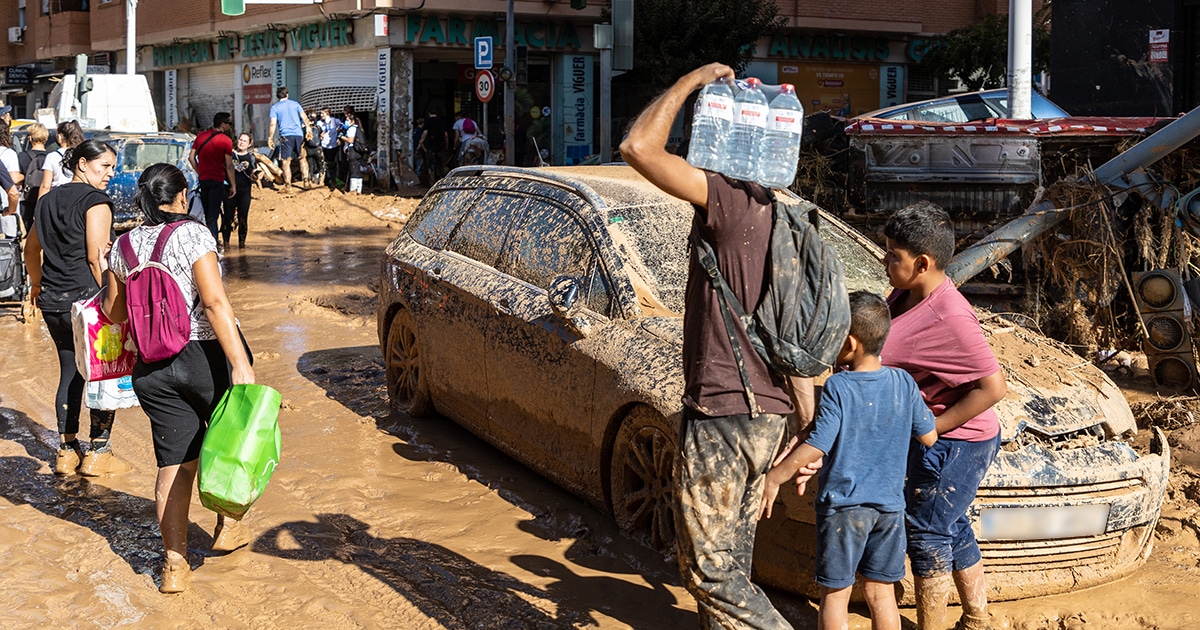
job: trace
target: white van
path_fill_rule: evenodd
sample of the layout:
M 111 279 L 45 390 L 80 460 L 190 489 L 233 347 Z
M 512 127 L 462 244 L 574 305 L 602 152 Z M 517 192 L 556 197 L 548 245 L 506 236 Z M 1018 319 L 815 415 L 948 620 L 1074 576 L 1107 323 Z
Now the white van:
M 66 74 L 54 88 L 49 99 L 49 108 L 53 110 L 57 122 L 78 118 L 83 128 L 117 131 L 150 132 L 159 130 L 158 121 L 149 87 L 145 76 L 138 74 L 89 74 L 94 89 L 87 93 L 87 116 L 81 115 L 79 100 L 75 98 L 76 74 Z

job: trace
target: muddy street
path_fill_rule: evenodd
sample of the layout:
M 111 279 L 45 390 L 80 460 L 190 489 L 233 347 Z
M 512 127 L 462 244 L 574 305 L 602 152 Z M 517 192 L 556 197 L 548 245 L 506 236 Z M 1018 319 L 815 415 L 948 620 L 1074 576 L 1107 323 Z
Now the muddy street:
M 288 197 L 255 190 L 247 249 L 230 249 L 222 263 L 230 298 L 254 355 L 257 380 L 282 392 L 283 458 L 267 490 L 246 518 L 256 540 L 247 547 L 225 555 L 210 551 L 215 516 L 193 496 L 188 544 L 195 582 L 188 592 L 167 597 L 156 590 L 162 558 L 153 497 L 154 463 L 148 421 L 140 409 L 119 411 L 113 435 L 114 451 L 133 465 L 132 472 L 106 478 L 55 477 L 50 470 L 57 444 L 53 403 L 57 367 L 50 338 L 40 320 L 24 325 L 5 313 L 0 322 L 0 593 L 0 628 L 28 628 L 695 628 L 695 603 L 680 584 L 673 561 L 621 534 L 609 517 L 540 477 L 444 418 L 415 419 L 389 411 L 375 321 L 376 288 L 381 254 L 417 202 L 412 198 L 380 196 L 349 197 L 314 189 Z M 1078 593 L 992 605 L 994 628 L 1191 628 L 1200 624 L 1194 603 L 1200 594 L 1200 505 L 1200 429 L 1194 424 L 1171 433 L 1177 459 L 1153 554 L 1145 567 L 1122 581 Z M 776 594 L 772 597 L 797 628 L 816 628 L 816 603 Z M 851 628 L 869 628 L 864 609 L 852 616 Z

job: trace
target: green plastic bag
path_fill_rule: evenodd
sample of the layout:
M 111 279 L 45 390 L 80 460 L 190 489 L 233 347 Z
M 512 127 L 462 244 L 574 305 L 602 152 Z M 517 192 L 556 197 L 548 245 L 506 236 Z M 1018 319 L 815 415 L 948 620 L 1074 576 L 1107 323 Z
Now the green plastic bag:
M 281 403 L 281 393 L 265 385 L 232 385 L 224 394 L 213 413 L 200 453 L 199 482 L 200 501 L 204 507 L 231 518 L 240 519 L 263 492 L 279 461 L 281 437 L 277 419 Z

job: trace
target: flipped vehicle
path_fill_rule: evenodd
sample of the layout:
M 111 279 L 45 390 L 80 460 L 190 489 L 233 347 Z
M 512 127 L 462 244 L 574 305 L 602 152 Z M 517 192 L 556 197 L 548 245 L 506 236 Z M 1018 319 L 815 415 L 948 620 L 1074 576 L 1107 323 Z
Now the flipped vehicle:
M 1152 117 L 1073 117 L 1040 94 L 1032 93 L 1032 120 L 1008 120 L 1006 89 L 958 94 L 885 108 L 845 120 L 832 121 L 817 114 L 806 120 L 806 127 L 826 129 L 807 149 L 818 157 L 807 162 L 828 165 L 812 171 L 801 159 L 801 191 L 821 205 L 842 215 L 852 210 L 864 215 L 887 214 L 920 200 L 930 200 L 949 211 L 960 238 L 976 238 L 1028 209 L 1043 187 L 1105 162 L 1175 119 Z
M 683 391 L 682 326 L 692 206 L 659 191 L 627 166 L 525 169 L 477 166 L 455 169 L 432 188 L 383 257 L 377 320 L 391 404 L 412 415 L 444 414 L 533 469 L 612 515 L 621 528 L 659 549 L 673 547 L 672 482 Z M 1138 443 L 1134 418 L 1120 391 L 1102 371 L 1050 340 L 981 312 L 981 319 L 1010 386 L 998 406 L 1004 444 L 970 511 L 985 561 L 991 599 L 1000 600 L 1068 591 L 1112 580 L 1138 568 L 1148 557 L 1168 478 L 1169 448 L 1161 431 Z M 776 515 L 759 523 L 754 568 L 757 581 L 780 589 L 815 597 L 820 592 L 813 580 L 815 525 L 813 482 L 805 498 L 782 492 Z M 820 233 L 841 255 L 849 288 L 887 293 L 881 250 L 862 234 L 788 191 L 776 191 L 818 216 Z M 901 600 L 912 602 L 911 583 L 905 582 Z
M 107 186 L 106 191 L 114 203 L 113 228 L 118 231 L 125 231 L 142 224 L 142 214 L 134 203 L 138 180 L 145 168 L 156 163 L 170 163 L 181 169 L 188 180 L 189 190 L 197 187 L 198 176 L 187 160 L 193 137 L 191 134 L 166 132 L 131 132 L 89 131 L 84 135 L 108 143 L 117 153 L 115 172 Z

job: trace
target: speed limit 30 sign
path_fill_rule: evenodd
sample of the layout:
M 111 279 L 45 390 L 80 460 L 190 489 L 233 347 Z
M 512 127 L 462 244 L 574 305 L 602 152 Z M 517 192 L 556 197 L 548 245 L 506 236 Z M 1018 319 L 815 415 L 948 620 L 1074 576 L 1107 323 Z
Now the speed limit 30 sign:
M 484 103 L 489 102 L 495 92 L 495 83 L 493 75 L 489 70 L 484 69 L 477 71 L 475 79 L 475 92 L 480 101 Z

